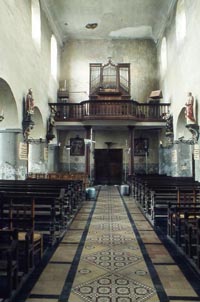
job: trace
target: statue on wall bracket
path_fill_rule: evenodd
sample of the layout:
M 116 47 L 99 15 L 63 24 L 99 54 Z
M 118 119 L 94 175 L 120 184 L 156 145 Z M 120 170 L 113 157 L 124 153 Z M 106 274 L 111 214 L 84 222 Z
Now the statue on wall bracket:
M 187 101 L 186 99 L 185 108 L 186 128 L 191 132 L 194 143 L 197 143 L 199 138 L 199 126 L 196 121 L 196 103 L 193 96 L 191 92 L 188 92 Z
M 23 104 L 24 102 L 23 111 L 23 119 L 22 123 L 24 139 L 25 141 L 29 139 L 28 138 L 30 134 L 30 132 L 33 128 L 35 124 L 33 120 L 32 121 L 32 116 L 34 113 L 34 100 L 32 90 L 30 87 L 28 90 L 27 96 L 26 94 L 26 99 L 24 98 Z
M 55 127 L 55 118 L 54 120 L 55 115 L 55 111 L 52 109 L 51 108 L 51 112 L 47 122 L 47 132 L 46 137 L 48 144 L 53 138 L 54 140 L 55 136 L 53 132 L 53 131 Z

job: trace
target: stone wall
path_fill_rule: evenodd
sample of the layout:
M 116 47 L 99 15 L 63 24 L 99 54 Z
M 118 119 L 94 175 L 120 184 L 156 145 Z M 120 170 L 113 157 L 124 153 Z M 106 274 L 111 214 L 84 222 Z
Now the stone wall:
M 1 145 L 0 159 L 1 173 L 0 178 L 9 179 L 24 179 L 27 172 L 27 160 L 19 160 L 19 147 L 20 143 L 23 139 L 22 133 L 23 105 L 23 101 L 27 93 L 29 88 L 32 88 L 37 113 L 35 124 L 40 128 L 36 138 L 45 138 L 46 132 L 46 122 L 49 115 L 49 111 L 48 100 L 56 101 L 58 84 L 58 81 L 51 76 L 50 65 L 50 49 L 52 32 L 48 22 L 41 8 L 41 17 L 41 48 L 39 49 L 35 44 L 32 38 L 31 17 L 31 1 L 27 0 L 18 1 L 8 0 L 10 1 L 2 0 L 0 3 L 0 55 L 1 59 L 0 66 L 0 110 L 4 109 L 4 120 L 0 124 L 1 136 L 5 135 L 9 138 L 7 128 L 15 137 L 15 132 L 19 131 L 18 139 L 11 141 L 9 148 L 7 143 Z M 41 165 L 37 167 L 37 172 L 42 172 L 44 163 L 42 158 Z M 58 48 L 58 64 L 59 60 L 60 52 Z M 14 153 L 15 161 L 12 157 Z
M 0 68 L 0 77 L 6 81 L 10 87 L 15 99 L 17 106 L 17 111 L 15 114 L 19 115 L 18 124 L 12 126 L 17 128 L 21 128 L 22 114 L 22 101 L 29 88 L 32 88 L 36 105 L 42 113 L 44 126 L 46 127 L 46 118 L 49 113 L 48 102 L 49 99 L 56 100 L 56 98 L 58 83 L 52 78 L 50 70 L 50 43 L 52 32 L 42 10 L 41 11 L 41 49 L 39 50 L 35 45 L 32 38 L 31 21 L 31 1 L 4 1 L 0 1 L 0 24 L 1 28 L 0 33 L 0 55 L 1 59 Z M 5 116 L 5 122 L 8 117 Z
M 140 102 L 146 102 L 152 90 L 158 89 L 157 58 L 156 46 L 154 42 L 150 40 L 92 40 L 86 41 L 67 41 L 61 56 L 61 78 L 62 80 L 66 79 L 68 91 L 71 92 L 70 97 L 70 101 L 77 102 L 88 99 L 89 89 L 89 63 L 107 63 L 109 57 L 111 57 L 114 64 L 121 63 L 131 63 L 131 97 Z
M 180 124 L 180 118 L 185 106 L 185 104 L 187 97 L 187 93 L 191 91 L 197 104 L 197 123 L 200 119 L 199 117 L 200 87 L 199 83 L 200 75 L 200 63 L 199 59 L 200 47 L 200 17 L 199 19 L 200 4 L 200 0 L 185 0 L 186 30 L 186 35 L 181 43 L 177 43 L 176 32 L 176 5 L 169 19 L 168 24 L 163 34 L 166 38 L 167 46 L 167 68 L 164 74 L 160 73 L 160 84 L 164 97 L 164 101 L 171 102 L 171 113 L 173 113 L 174 121 L 174 129 L 175 139 L 176 139 L 183 135 L 185 136 L 192 137 L 190 133 L 185 133 L 189 130 L 183 130 L 186 124 L 186 119 L 181 119 L 182 124 Z M 181 143 L 178 148 L 179 149 L 178 156 L 178 165 L 175 170 L 172 164 L 171 171 L 167 168 L 168 172 L 173 175 L 192 175 L 192 157 L 193 147 L 185 146 Z M 199 159 L 194 162 L 196 167 L 195 178 L 200 181 Z M 158 60 L 160 63 L 161 44 L 161 40 L 158 46 Z M 183 168 L 182 163 L 184 159 L 187 159 L 187 165 Z M 164 164 L 168 165 L 167 160 Z M 169 149 L 166 154 L 170 153 Z

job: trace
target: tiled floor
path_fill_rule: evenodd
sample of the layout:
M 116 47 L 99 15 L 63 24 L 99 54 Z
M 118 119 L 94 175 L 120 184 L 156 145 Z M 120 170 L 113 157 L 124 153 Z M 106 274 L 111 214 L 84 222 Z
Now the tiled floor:
M 200 281 L 196 283 L 196 291 L 183 274 L 181 270 L 160 240 L 149 223 L 144 217 L 131 197 L 127 197 L 121 198 L 116 187 L 105 186 L 101 188 L 97 202 L 93 201 L 87 201 L 76 217 L 68 231 L 39 278 L 26 301 L 27 302 L 121 302 L 143 301 L 154 302 L 176 301 L 183 302 L 200 301 L 198 294 L 200 290 Z

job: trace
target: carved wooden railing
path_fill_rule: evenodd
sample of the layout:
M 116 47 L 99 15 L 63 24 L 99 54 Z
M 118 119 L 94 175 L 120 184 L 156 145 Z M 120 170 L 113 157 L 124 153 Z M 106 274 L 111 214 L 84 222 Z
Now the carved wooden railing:
M 128 119 L 142 121 L 163 121 L 163 117 L 169 112 L 170 103 L 139 103 L 135 101 L 131 100 L 103 100 L 97 100 L 91 101 L 84 101 L 80 103 L 49 103 L 51 110 L 55 112 L 55 121 L 81 121 L 95 119 L 95 120 L 102 119 L 108 120 L 109 119 Z

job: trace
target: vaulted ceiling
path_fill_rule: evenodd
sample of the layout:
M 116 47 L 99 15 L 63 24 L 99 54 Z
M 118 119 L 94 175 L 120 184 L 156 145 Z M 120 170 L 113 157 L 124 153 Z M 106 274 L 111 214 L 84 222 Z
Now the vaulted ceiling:
M 177 0 L 41 0 L 42 6 L 57 36 L 62 43 L 70 39 L 140 39 L 145 38 L 157 41 L 162 33 L 171 10 Z

